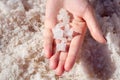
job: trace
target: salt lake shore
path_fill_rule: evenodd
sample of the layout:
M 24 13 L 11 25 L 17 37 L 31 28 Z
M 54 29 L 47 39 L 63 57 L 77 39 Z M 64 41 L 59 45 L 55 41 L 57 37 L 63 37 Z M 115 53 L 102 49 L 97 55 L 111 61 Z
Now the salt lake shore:
M 82 47 L 81 51 L 78 56 L 75 64 L 73 68 L 70 72 L 66 72 L 61 76 L 60 77 L 56 76 L 54 71 L 49 69 L 48 62 L 50 61 L 44 57 L 43 44 L 43 34 L 44 24 L 45 10 L 46 0 L 0 0 L 0 80 L 120 80 L 120 0 L 90 0 L 91 3 L 96 13 L 97 18 L 100 24 L 102 31 L 105 36 L 107 40 L 107 44 L 103 45 L 96 42 L 90 35 L 89 30 L 87 33 L 85 37 L 84 43 Z

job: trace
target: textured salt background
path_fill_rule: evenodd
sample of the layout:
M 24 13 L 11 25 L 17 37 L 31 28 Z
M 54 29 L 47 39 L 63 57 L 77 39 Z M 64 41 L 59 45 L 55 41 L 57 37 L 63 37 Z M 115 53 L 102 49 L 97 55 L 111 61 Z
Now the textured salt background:
M 42 33 L 44 25 L 43 26 L 45 7 L 45 1 L 47 0 L 0 0 L 0 80 L 120 80 L 120 0 L 91 0 L 91 2 L 97 13 L 97 17 L 101 26 L 102 30 L 104 34 L 107 39 L 107 45 L 102 45 L 93 40 L 88 32 L 84 41 L 84 44 L 79 55 L 75 65 L 71 71 L 67 73 L 60 77 L 56 76 L 55 75 L 54 71 L 48 69 L 48 60 L 44 58 L 44 54 L 42 44 L 43 43 L 42 38 Z

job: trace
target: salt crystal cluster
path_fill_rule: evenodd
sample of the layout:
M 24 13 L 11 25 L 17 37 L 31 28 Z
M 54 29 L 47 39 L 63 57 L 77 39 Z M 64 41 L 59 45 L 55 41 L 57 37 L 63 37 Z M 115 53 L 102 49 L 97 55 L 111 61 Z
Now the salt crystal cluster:
M 57 24 L 56 25 L 52 30 L 54 37 L 54 39 L 59 40 L 60 40 L 60 43 L 57 43 L 56 48 L 57 51 L 66 51 L 66 46 L 68 45 L 66 45 L 68 41 L 71 41 L 73 37 L 73 31 L 70 26 L 69 24 L 70 22 L 70 16 L 69 16 L 67 11 L 65 9 L 61 9 L 59 12 L 58 16 L 57 17 L 59 23 Z

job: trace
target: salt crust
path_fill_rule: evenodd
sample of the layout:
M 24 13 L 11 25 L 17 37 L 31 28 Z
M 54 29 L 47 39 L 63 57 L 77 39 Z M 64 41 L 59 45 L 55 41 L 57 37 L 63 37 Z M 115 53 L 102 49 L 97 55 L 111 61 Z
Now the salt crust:
M 95 43 L 88 33 L 83 46 L 82 53 L 79 58 L 81 62 L 77 62 L 74 67 L 69 73 L 67 72 L 60 77 L 55 76 L 55 73 L 51 70 L 49 70 L 48 65 L 48 60 L 44 58 L 44 53 L 42 45 L 43 41 L 42 32 L 44 28 L 43 22 L 44 20 L 44 15 L 46 0 L 0 0 L 0 80 L 120 80 L 120 44 L 120 33 L 120 29 L 119 25 L 120 21 L 119 15 L 120 13 L 119 8 L 119 4 L 120 0 L 114 0 L 112 1 L 108 0 L 92 0 L 96 9 L 97 15 L 99 21 L 102 25 L 101 26 L 103 33 L 106 34 L 107 42 L 108 47 L 110 52 L 113 52 L 110 54 L 110 58 L 114 63 L 115 67 L 115 71 L 111 71 L 112 69 L 110 66 L 109 62 L 106 62 L 106 60 L 105 56 L 101 56 L 99 55 L 103 53 L 106 54 L 106 50 L 105 52 L 100 52 L 105 49 L 101 47 L 104 47 L 100 45 Z M 109 16 L 103 16 L 103 13 L 102 15 L 103 17 L 100 16 L 103 11 L 110 14 L 107 15 Z M 106 79 L 106 76 L 111 73 L 112 74 L 109 79 Z M 100 74 L 102 73 L 104 75 L 100 77 L 96 77 Z M 96 69 L 100 70 L 96 73 L 94 73 Z M 88 69 L 91 71 L 88 75 Z M 98 65 L 98 68 L 94 67 Z M 88 64 L 84 66 L 83 67 L 84 64 Z M 101 2 L 102 1 L 102 6 L 100 2 Z M 88 67 L 87 69 L 86 67 L 87 65 Z M 114 6 L 114 8 L 111 7 Z M 115 13 L 114 11 L 115 8 Z

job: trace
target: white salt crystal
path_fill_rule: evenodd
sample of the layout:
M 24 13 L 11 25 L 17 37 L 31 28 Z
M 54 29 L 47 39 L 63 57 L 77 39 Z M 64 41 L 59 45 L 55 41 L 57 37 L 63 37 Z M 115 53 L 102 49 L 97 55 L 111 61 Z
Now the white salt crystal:
M 70 16 L 68 16 L 68 12 L 64 9 L 62 9 L 59 11 L 59 15 L 57 17 L 58 21 L 63 21 L 63 23 L 69 23 L 70 21 Z
M 65 27 L 65 32 L 64 33 L 66 37 L 72 37 L 73 33 L 73 31 L 74 30 L 70 29 L 70 25 L 68 23 Z
M 60 28 L 64 26 L 64 24 L 63 23 L 59 23 L 54 27 L 56 28 Z
M 62 30 L 58 28 L 54 28 L 52 29 L 54 36 L 54 38 L 57 39 L 61 40 L 63 37 L 63 30 Z
M 70 16 L 69 16 L 67 11 L 65 9 L 61 9 L 59 12 L 59 16 L 58 14 L 57 18 L 59 22 L 55 27 L 55 28 L 52 29 L 54 37 L 54 39 L 58 39 L 62 41 L 58 44 L 57 45 L 56 47 L 57 51 L 65 51 L 66 49 L 66 45 L 68 40 L 71 41 L 73 37 L 72 38 L 73 32 L 73 31 L 70 27 L 69 22 L 70 24 Z M 63 31 L 62 29 L 63 26 Z
M 62 42 L 61 40 L 62 43 L 67 43 L 67 39 L 66 38 L 62 38 Z
M 72 37 L 73 31 L 71 28 L 67 33 L 69 37 Z
M 64 15 L 68 16 L 68 14 L 66 10 L 65 9 L 61 9 L 59 12 L 60 15 Z
M 68 41 L 71 41 L 73 37 L 68 37 Z
M 70 22 L 70 17 L 68 16 L 64 16 L 63 23 L 66 24 Z
M 65 9 L 62 9 L 59 11 L 59 15 L 57 17 L 58 20 L 60 21 L 64 19 L 67 15 L 67 13 Z
M 56 45 L 58 46 L 56 47 L 57 49 L 57 51 L 66 51 L 66 44 L 62 42 Z
M 65 26 L 65 31 L 69 31 L 70 30 L 70 26 L 71 25 L 67 24 Z
M 72 34 L 73 36 L 73 31 L 74 30 L 70 29 L 69 30 L 65 32 L 65 37 L 69 37 L 68 38 L 70 41 L 73 37 Z
M 36 74 L 31 76 L 30 79 L 31 80 L 41 80 L 42 77 L 40 73 L 37 72 Z
M 6 15 L 10 13 L 10 8 L 0 1 L 0 12 L 1 12 Z

